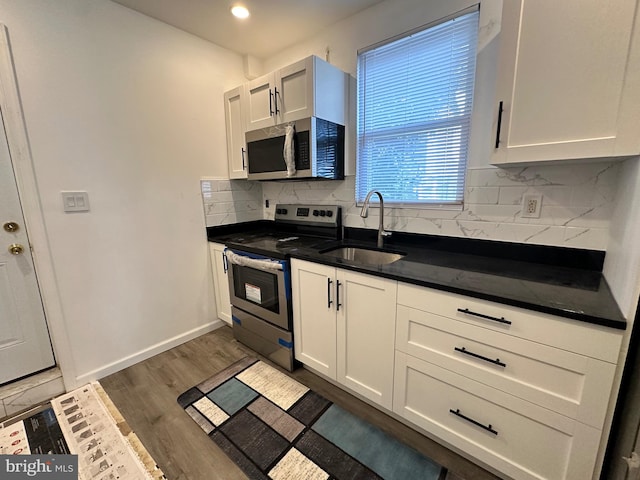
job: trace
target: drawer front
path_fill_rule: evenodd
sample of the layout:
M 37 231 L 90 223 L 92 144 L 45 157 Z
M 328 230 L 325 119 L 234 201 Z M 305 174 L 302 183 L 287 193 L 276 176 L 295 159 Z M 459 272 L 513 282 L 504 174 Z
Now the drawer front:
M 515 479 L 582 480 L 592 478 L 600 437 L 599 430 L 507 394 L 427 362 L 412 357 L 401 352 L 396 352 L 396 382 L 394 390 L 394 411 L 411 422 L 463 452 L 482 461 Z
M 398 284 L 398 303 L 407 306 L 514 336 L 588 356 L 612 363 L 617 363 L 622 337 L 622 332 L 609 328 L 554 316 L 510 306 L 408 284 Z
M 602 428 L 615 371 L 615 365 L 605 362 L 465 323 L 400 305 L 397 312 L 396 349 L 458 373 L 597 428 Z

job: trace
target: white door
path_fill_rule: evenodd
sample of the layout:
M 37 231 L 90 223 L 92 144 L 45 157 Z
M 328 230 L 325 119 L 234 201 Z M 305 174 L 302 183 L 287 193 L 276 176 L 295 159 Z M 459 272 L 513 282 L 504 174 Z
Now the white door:
M 230 292 L 227 271 L 227 263 L 224 254 L 225 244 L 209 243 L 212 267 L 214 278 L 214 288 L 217 312 L 218 318 L 231 325 L 232 319 L 230 300 Z
M 245 125 L 246 131 L 250 131 L 262 128 L 267 128 L 276 124 L 276 109 L 274 85 L 275 74 L 271 73 L 250 81 L 247 85 L 245 111 Z
M 276 102 L 279 115 L 278 123 L 289 122 L 313 116 L 314 109 L 313 100 L 314 91 L 313 57 L 309 57 L 305 59 L 283 68 L 278 71 L 277 78 L 277 97 Z
M 336 293 L 335 268 L 294 259 L 291 262 L 293 315 L 294 329 L 294 344 L 295 356 L 297 360 L 332 379 L 336 379 Z
M 338 311 L 336 332 L 337 344 L 337 381 L 388 410 L 392 410 L 396 312 L 397 281 L 376 277 L 356 272 L 337 269 L 337 279 L 339 286 L 340 307 Z
M 246 161 L 246 153 L 245 130 L 243 105 L 245 101 L 244 87 L 240 86 L 224 94 L 227 141 L 227 151 L 229 171 L 229 178 L 234 179 L 247 178 Z
M 615 2 L 603 2 L 599 0 L 567 0 L 560 2 L 553 0 L 515 0 L 504 3 L 500 34 L 501 42 L 496 95 L 503 108 L 499 130 L 494 138 L 498 142 L 492 156 L 492 164 L 502 164 L 638 154 L 637 120 L 628 116 L 626 106 L 634 103 L 633 111 L 637 112 L 637 101 L 624 101 L 637 93 L 638 84 L 637 69 L 627 63 L 633 43 L 636 0 L 619 0 Z
M 53 366 L 55 362 L 30 249 L 5 132 L 3 119 L 0 131 L 0 385 Z

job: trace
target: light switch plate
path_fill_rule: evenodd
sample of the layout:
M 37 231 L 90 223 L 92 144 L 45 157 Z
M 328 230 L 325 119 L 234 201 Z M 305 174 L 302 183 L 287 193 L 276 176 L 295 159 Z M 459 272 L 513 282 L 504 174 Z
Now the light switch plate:
M 73 192 L 67 191 L 62 191 L 63 204 L 63 208 L 65 212 L 87 212 L 90 210 L 89 206 L 89 202 L 88 195 L 86 191 L 77 191 Z

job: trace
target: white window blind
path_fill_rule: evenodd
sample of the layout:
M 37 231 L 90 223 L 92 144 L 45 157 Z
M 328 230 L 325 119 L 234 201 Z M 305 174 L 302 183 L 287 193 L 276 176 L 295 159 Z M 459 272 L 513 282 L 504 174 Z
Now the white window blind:
M 358 53 L 358 91 L 356 201 L 361 203 L 370 189 L 380 190 L 386 203 L 401 205 L 438 204 L 442 205 L 461 204 L 463 199 L 474 85 L 479 11 L 476 7 L 455 17 L 444 20 L 437 24 Z

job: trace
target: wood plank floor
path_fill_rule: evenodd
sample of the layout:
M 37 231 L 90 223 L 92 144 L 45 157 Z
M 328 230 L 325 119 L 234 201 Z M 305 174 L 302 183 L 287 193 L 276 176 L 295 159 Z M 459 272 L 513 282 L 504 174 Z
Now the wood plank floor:
M 230 480 L 247 478 L 242 472 L 204 433 L 200 428 L 181 408 L 176 401 L 178 395 L 247 355 L 255 356 L 267 361 L 235 340 L 230 327 L 224 327 L 100 380 L 101 384 L 130 426 L 162 469 L 169 480 Z M 361 401 L 305 369 L 300 368 L 290 375 L 330 400 L 384 430 L 467 480 L 494 480 L 498 478 L 369 405 Z

